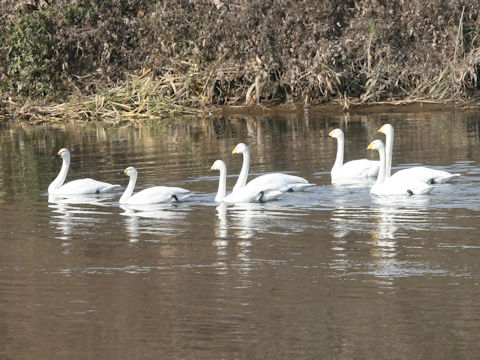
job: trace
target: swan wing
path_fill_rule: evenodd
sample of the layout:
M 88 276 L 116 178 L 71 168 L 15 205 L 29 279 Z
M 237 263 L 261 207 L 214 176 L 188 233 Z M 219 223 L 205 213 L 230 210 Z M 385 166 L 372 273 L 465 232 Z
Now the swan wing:
M 380 163 L 379 161 L 370 160 L 366 159 L 360 159 L 347 162 L 340 167 L 331 171 L 332 180 L 341 179 L 354 179 L 356 178 L 363 179 L 377 176 L 379 171 Z
M 128 204 L 138 204 L 136 205 L 153 204 L 171 202 L 180 201 L 191 195 L 190 191 L 182 188 L 174 187 L 156 186 L 154 187 L 148 188 L 140 191 L 135 194 L 128 200 Z
M 420 166 L 412 167 L 407 169 L 403 169 L 396 172 L 390 177 L 397 179 L 401 179 L 412 180 L 427 183 L 444 183 L 449 181 L 456 177 L 460 176 L 460 174 L 454 174 L 446 171 L 434 169 L 426 167 Z
M 88 178 L 71 181 L 63 185 L 59 188 L 54 191 L 53 194 L 58 195 L 75 195 L 96 194 L 105 193 L 113 191 L 116 189 L 120 188 L 120 185 L 114 185 L 109 183 L 103 182 Z
M 421 181 L 409 180 L 398 178 L 398 179 L 390 177 L 380 184 L 376 184 L 372 187 L 370 192 L 375 195 L 387 196 L 390 195 L 424 195 L 432 192 L 433 186 Z
M 277 190 L 282 192 L 291 191 L 302 191 L 309 187 L 314 186 L 314 184 L 309 183 L 307 179 L 297 176 L 280 173 L 270 173 L 268 174 L 262 175 L 250 181 L 247 185 L 250 186 L 264 189 Z
M 277 199 L 285 193 L 277 189 L 273 189 L 266 186 L 260 186 L 262 185 L 248 183 L 247 185 L 237 190 L 233 191 L 222 200 L 223 202 L 230 203 L 240 203 L 263 202 Z

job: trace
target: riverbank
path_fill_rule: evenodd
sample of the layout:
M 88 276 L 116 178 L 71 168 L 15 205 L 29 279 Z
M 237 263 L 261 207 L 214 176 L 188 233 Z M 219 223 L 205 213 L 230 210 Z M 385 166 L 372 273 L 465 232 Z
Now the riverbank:
M 132 119 L 160 119 L 167 116 L 215 111 L 218 107 L 240 106 L 261 109 L 279 105 L 297 111 L 314 106 L 332 104 L 346 111 L 368 104 L 413 102 L 466 105 L 476 104 L 479 98 L 480 52 L 480 7 L 475 0 L 442 3 L 432 0 L 420 3 L 396 2 L 385 5 L 369 1 L 304 1 L 218 1 L 193 2 L 186 0 L 168 2 L 111 0 L 102 2 L 53 0 L 49 2 L 33 1 L 5 2 L 0 9 L 0 114 L 35 122 L 74 119 L 101 119 L 114 122 Z

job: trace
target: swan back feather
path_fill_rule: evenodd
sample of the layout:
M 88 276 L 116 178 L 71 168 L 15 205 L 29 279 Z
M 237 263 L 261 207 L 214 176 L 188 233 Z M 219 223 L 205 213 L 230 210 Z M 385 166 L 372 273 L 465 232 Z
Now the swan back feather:
M 135 168 L 130 166 L 124 170 L 124 174 L 130 177 L 129 184 L 119 200 L 119 204 L 143 205 L 163 203 L 182 201 L 192 195 L 192 194 L 189 190 L 178 187 L 155 186 L 150 188 L 145 189 L 133 194 L 138 175 L 138 172 Z
M 64 183 L 66 179 L 71 161 L 71 156 L 69 150 L 65 148 L 61 148 L 54 157 L 58 158 L 62 158 L 62 166 L 60 172 L 48 187 L 48 193 L 51 195 L 82 195 L 108 193 L 121 187 L 120 186 L 88 178 L 74 180 L 65 184 Z
M 391 171 L 393 151 L 394 133 L 394 127 L 390 124 L 385 124 L 380 127 L 378 131 L 386 135 L 386 140 L 385 144 L 386 150 L 386 177 L 396 177 L 397 179 L 414 180 L 426 183 L 444 183 L 450 181 L 456 177 L 461 176 L 461 174 L 455 173 L 455 174 L 445 171 L 422 166 L 417 166 L 406 169 L 403 169 L 398 171 L 392 175 Z
M 331 170 L 331 174 L 332 182 L 342 182 L 346 180 L 364 180 L 377 177 L 380 165 L 379 161 L 376 161 L 365 159 L 354 160 L 344 163 L 345 139 L 344 132 L 339 128 L 330 131 L 329 136 L 337 139 L 337 152 L 335 162 Z
M 314 184 L 309 183 L 307 179 L 297 176 L 280 173 L 272 173 L 268 174 L 262 175 L 250 181 L 248 184 L 252 183 L 252 186 L 262 188 L 267 188 L 271 190 L 278 190 L 282 192 L 291 191 L 302 191 L 309 187 L 314 186 Z M 232 154 L 243 154 L 243 161 L 242 168 L 236 183 L 232 191 L 237 191 L 246 186 L 249 171 L 250 159 L 250 151 L 247 145 L 243 143 L 240 143 L 233 149 Z
M 379 152 L 380 160 L 380 168 L 377 180 L 370 190 L 371 193 L 375 195 L 421 195 L 431 193 L 433 186 L 416 180 L 412 180 L 389 177 L 386 176 L 386 163 L 385 146 L 381 140 L 375 140 L 366 148 L 369 150 L 376 150 Z

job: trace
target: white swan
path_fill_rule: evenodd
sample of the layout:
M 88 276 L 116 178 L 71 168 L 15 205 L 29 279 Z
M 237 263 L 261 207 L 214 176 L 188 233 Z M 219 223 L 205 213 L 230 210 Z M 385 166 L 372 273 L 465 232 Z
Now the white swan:
M 459 174 L 453 174 L 449 172 L 421 166 L 417 166 L 400 170 L 392 175 L 391 172 L 394 135 L 394 127 L 390 124 L 385 124 L 377 131 L 386 134 L 386 140 L 385 144 L 386 150 L 386 177 L 394 176 L 395 177 L 416 180 L 431 184 L 438 183 L 444 183 L 450 181 L 455 177 L 462 176 Z
M 134 167 L 127 167 L 124 172 L 130 179 L 127 187 L 119 201 L 120 204 L 143 205 L 163 203 L 174 202 L 178 202 L 183 200 L 192 195 L 191 191 L 178 187 L 156 186 L 142 190 L 133 195 L 132 194 L 137 180 L 138 172 Z
M 66 149 L 62 147 L 54 157 L 63 159 L 61 170 L 57 176 L 48 187 L 48 195 L 76 195 L 97 194 L 110 192 L 120 187 L 120 185 L 113 185 L 109 183 L 103 182 L 88 178 L 75 180 L 64 184 L 69 169 L 71 158 L 70 152 Z
M 433 188 L 433 186 L 420 181 L 408 179 L 404 179 L 392 177 L 386 177 L 386 163 L 385 146 L 381 140 L 375 140 L 367 146 L 367 150 L 378 150 L 380 158 L 380 167 L 377 179 L 375 183 L 371 188 L 370 193 L 376 195 L 421 195 L 430 193 Z
M 216 202 L 237 203 L 263 202 L 273 200 L 278 198 L 284 194 L 284 192 L 275 189 L 271 189 L 265 186 L 257 185 L 251 185 L 251 182 L 245 186 L 241 187 L 240 189 L 234 190 L 226 197 L 226 164 L 221 160 L 216 160 L 211 167 L 211 170 L 220 170 L 219 184 L 217 193 L 215 199 Z
M 291 191 L 302 191 L 307 188 L 316 185 L 310 183 L 304 178 L 297 176 L 280 173 L 271 173 L 262 175 L 250 181 L 248 184 L 255 187 L 263 188 L 267 188 L 271 190 L 278 190 L 282 192 Z M 233 149 L 232 154 L 243 154 L 243 161 L 242 168 L 236 183 L 232 191 L 236 191 L 245 186 L 246 186 L 249 171 L 250 159 L 250 151 L 247 145 L 243 143 L 240 143 Z
M 331 176 L 332 182 L 353 181 L 365 180 L 369 178 L 373 178 L 377 176 L 379 171 L 380 163 L 379 161 L 364 159 L 354 160 L 344 163 L 344 149 L 345 145 L 344 134 L 342 130 L 337 128 L 329 132 L 329 136 L 337 139 L 337 153 L 335 162 L 331 170 Z

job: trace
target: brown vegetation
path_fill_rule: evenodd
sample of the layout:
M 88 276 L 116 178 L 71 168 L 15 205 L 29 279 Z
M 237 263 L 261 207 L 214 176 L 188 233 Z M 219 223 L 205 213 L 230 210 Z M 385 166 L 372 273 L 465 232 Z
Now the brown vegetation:
M 62 118 L 65 114 L 86 117 L 154 117 L 217 105 L 294 104 L 315 104 L 336 101 L 347 107 L 351 104 L 398 100 L 407 101 L 470 101 L 477 97 L 480 60 L 480 3 L 476 1 L 399 0 L 391 2 L 376 0 L 355 1 L 317 0 L 178 0 L 174 1 L 122 0 L 95 1 L 91 0 L 30 0 L 21 2 L 0 0 L 0 87 L 3 110 L 28 116 L 41 115 Z M 53 104 L 66 101 L 70 106 Z

